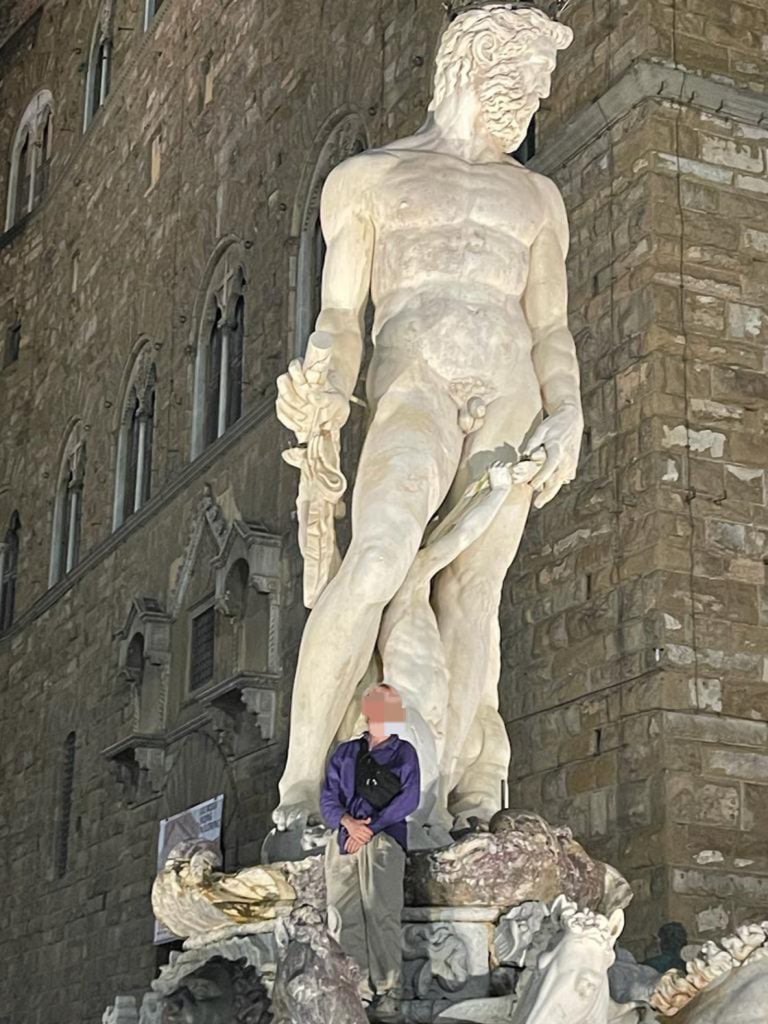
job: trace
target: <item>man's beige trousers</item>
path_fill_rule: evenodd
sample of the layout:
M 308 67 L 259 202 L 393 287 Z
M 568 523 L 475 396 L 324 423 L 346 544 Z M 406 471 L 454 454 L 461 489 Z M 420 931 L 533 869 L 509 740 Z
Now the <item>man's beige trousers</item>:
M 328 905 L 335 908 L 340 918 L 340 934 L 334 935 L 346 954 L 355 960 L 361 968 L 364 992 L 369 987 L 372 994 L 380 995 L 387 992 L 399 997 L 401 987 L 403 884 L 405 853 L 400 845 L 386 833 L 380 832 L 355 854 L 341 854 L 338 843 L 338 833 L 332 836 L 326 848 L 325 867 Z M 364 985 L 367 976 L 370 986 Z

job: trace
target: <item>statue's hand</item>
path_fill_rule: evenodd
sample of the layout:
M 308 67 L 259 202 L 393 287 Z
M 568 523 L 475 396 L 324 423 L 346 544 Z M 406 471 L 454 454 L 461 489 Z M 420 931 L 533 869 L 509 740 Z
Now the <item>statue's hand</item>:
M 584 424 L 581 410 L 577 405 L 566 404 L 546 418 L 534 432 L 529 441 L 525 453 L 528 457 L 536 448 L 544 447 L 546 458 L 541 468 L 529 484 L 537 493 L 534 503 L 535 508 L 541 508 L 557 494 L 563 485 L 570 482 L 575 478 Z
M 306 441 L 312 430 L 322 427 L 329 430 L 340 429 L 345 423 L 349 415 L 349 399 L 329 382 L 326 373 L 306 369 L 300 359 L 293 359 L 289 365 L 288 371 L 280 376 L 277 381 L 278 395 L 276 406 L 277 416 L 282 423 L 296 434 L 300 442 Z
M 488 471 L 489 482 L 491 490 L 509 490 L 512 485 L 512 476 L 510 464 L 499 462 L 494 462 L 489 466 Z

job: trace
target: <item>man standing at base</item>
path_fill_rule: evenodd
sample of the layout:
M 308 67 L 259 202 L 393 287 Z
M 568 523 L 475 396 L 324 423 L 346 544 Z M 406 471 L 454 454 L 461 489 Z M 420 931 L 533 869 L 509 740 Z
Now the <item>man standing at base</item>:
M 368 730 L 360 737 L 341 744 L 330 759 L 321 796 L 321 810 L 326 823 L 337 832 L 326 848 L 325 869 L 328 905 L 336 909 L 340 923 L 337 938 L 343 950 L 360 965 L 363 976 L 361 995 L 373 1021 L 400 1021 L 403 883 L 407 844 L 407 817 L 417 809 L 420 796 L 420 769 L 415 747 L 398 736 L 406 717 L 398 691 L 382 682 L 364 695 L 361 708 L 368 721 Z

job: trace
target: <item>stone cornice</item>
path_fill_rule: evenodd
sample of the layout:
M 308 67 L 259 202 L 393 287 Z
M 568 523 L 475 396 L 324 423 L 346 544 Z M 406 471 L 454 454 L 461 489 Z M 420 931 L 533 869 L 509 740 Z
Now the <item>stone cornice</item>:
M 674 101 L 714 114 L 752 124 L 768 121 L 768 97 L 715 79 L 660 63 L 638 60 L 594 102 L 573 116 L 569 123 L 543 142 L 541 150 L 528 164 L 532 169 L 548 175 L 555 172 L 595 139 L 606 127 L 620 120 L 646 99 Z
M 180 494 L 200 481 L 222 456 L 257 428 L 259 424 L 274 413 L 275 388 L 270 388 L 254 408 L 249 411 L 220 438 L 207 448 L 176 477 L 105 539 L 88 551 L 73 570 L 44 593 L 15 620 L 11 628 L 0 636 L 0 649 L 14 637 L 42 615 L 117 548 L 156 517 L 160 511 Z

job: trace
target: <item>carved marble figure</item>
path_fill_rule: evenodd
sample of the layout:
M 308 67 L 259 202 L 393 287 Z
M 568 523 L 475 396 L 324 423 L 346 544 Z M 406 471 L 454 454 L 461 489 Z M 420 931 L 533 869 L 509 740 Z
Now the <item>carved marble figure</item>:
M 327 246 L 320 311 L 303 360 L 294 360 L 278 382 L 277 416 L 294 432 L 307 455 L 291 454 L 293 463 L 311 462 L 300 496 L 300 528 L 313 607 L 304 632 L 294 684 L 289 752 L 273 820 L 282 830 L 316 812 L 326 754 L 374 652 L 383 612 L 404 582 L 436 512 L 450 507 L 496 462 L 516 463 L 539 451 L 543 462 L 529 483 L 516 484 L 488 528 L 435 577 L 432 597 L 447 668 L 444 765 L 453 785 L 450 806 L 487 820 L 499 806 L 500 781 L 509 768 L 482 736 L 504 732 L 497 708 L 500 665 L 498 607 L 503 579 L 517 550 L 531 503 L 541 508 L 575 475 L 583 425 L 575 345 L 567 323 L 566 257 L 569 225 L 556 185 L 508 156 L 520 145 L 541 99 L 547 96 L 558 50 L 570 45 L 572 31 L 527 4 L 500 2 L 461 12 L 444 31 L 436 59 L 434 92 L 426 122 L 414 135 L 347 159 L 329 175 L 322 194 L 321 221 Z M 338 435 L 347 418 L 361 364 L 364 312 L 370 295 L 374 303 L 373 354 L 366 381 L 370 423 L 359 464 L 352 504 L 352 541 L 338 569 L 329 511 L 344 489 L 338 477 Z M 466 788 L 459 768 L 466 763 L 473 767 Z
M 249 867 L 228 875 L 215 870 L 219 863 L 218 853 L 190 839 L 174 846 L 153 884 L 151 897 L 154 915 L 173 932 L 182 937 L 203 933 L 212 934 L 230 930 L 234 926 L 271 920 L 281 912 L 288 913 L 297 893 L 278 868 L 266 865 Z

